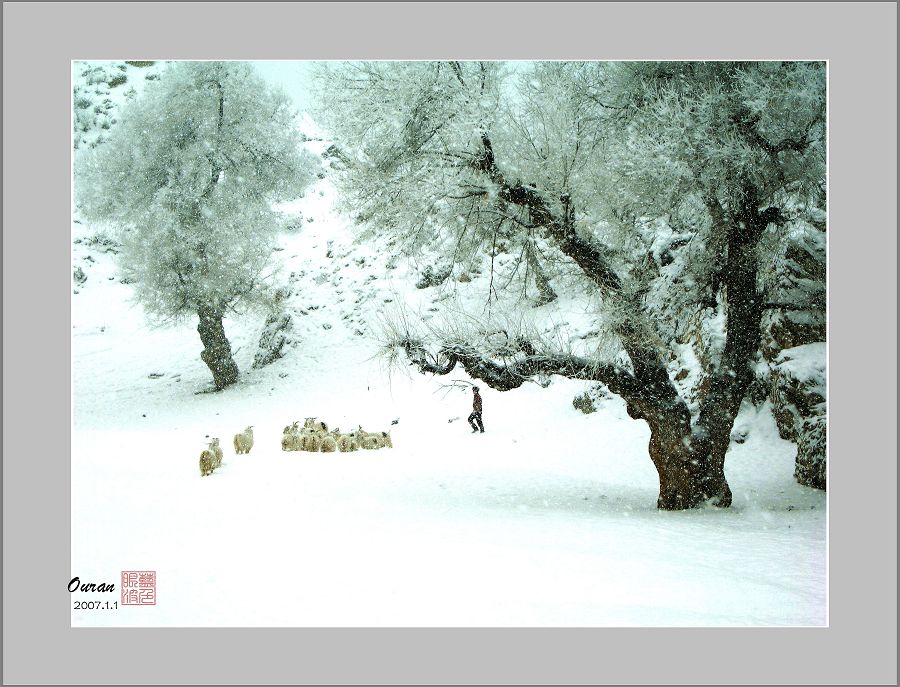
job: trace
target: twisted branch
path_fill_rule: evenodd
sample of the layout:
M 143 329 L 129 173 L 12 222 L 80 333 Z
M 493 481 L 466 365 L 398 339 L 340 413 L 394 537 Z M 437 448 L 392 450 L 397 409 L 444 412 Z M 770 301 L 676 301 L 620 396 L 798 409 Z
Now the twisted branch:
M 646 401 L 647 388 L 643 385 L 628 371 L 615 365 L 602 363 L 575 355 L 539 353 L 531 342 L 521 337 L 513 341 L 514 361 L 498 362 L 465 344 L 450 344 L 441 346 L 437 353 L 430 352 L 421 340 L 405 337 L 394 344 L 403 349 L 411 363 L 418 367 L 421 372 L 439 375 L 447 375 L 459 365 L 472 377 L 482 380 L 490 387 L 500 391 L 506 391 L 520 387 L 527 381 L 538 376 L 560 375 L 567 378 L 603 382 L 613 391 L 629 401 Z

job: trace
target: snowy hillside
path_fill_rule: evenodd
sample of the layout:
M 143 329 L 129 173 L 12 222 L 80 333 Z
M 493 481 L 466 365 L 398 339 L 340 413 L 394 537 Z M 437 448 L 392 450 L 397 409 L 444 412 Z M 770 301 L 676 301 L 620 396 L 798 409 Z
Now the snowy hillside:
M 326 173 L 301 198 L 278 207 L 284 215 L 272 285 L 281 289 L 280 314 L 289 316 L 280 359 L 253 368 L 269 311 L 228 318 L 224 325 L 241 372 L 239 383 L 214 393 L 195 323 L 151 330 L 116 270 L 116 244 L 98 228 L 73 220 L 72 354 L 73 358 L 72 573 L 84 581 L 117 581 L 122 570 L 156 570 L 157 605 L 72 611 L 73 626 L 691 626 L 826 625 L 826 494 L 797 484 L 793 477 L 796 446 L 780 438 L 769 404 L 742 407 L 725 467 L 735 500 L 730 509 L 656 510 L 659 478 L 647 454 L 647 423 L 630 419 L 619 397 L 599 399 L 596 413 L 584 414 L 571 401 L 591 384 L 554 377 L 546 389 L 534 383 L 503 394 L 483 386 L 485 434 L 472 434 L 466 423 L 472 394 L 452 381 L 471 382 L 461 369 L 446 377 L 425 377 L 403 363 L 391 371 L 379 354 L 379 330 L 400 304 L 422 317 L 452 316 L 457 298 L 474 310 L 484 297 L 487 272 L 454 277 L 442 287 L 416 288 L 423 266 L 398 257 L 388 244 L 357 243 L 348 219 L 335 212 L 335 189 Z M 346 430 L 390 431 L 394 448 L 348 453 L 283 452 L 280 443 L 284 426 L 309 416 Z M 583 300 L 562 294 L 558 301 L 533 310 L 539 323 L 574 345 L 592 335 Z M 197 459 L 211 437 L 219 437 L 225 451 L 223 467 L 201 479 Z M 234 455 L 232 436 L 252 424 L 256 443 L 248 455 Z M 321 157 L 329 145 L 306 119 L 307 147 Z M 74 600 L 117 600 L 118 594 L 75 594 Z
M 107 133 L 117 121 L 117 112 L 125 103 L 139 95 L 147 83 L 156 80 L 166 63 L 153 61 L 109 62 L 78 61 L 73 63 L 73 144 L 76 150 L 83 146 L 92 147 L 107 138 Z

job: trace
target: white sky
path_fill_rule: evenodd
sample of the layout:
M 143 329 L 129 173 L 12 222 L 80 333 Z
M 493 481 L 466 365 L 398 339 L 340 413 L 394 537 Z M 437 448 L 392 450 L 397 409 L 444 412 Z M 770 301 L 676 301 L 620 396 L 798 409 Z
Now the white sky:
M 311 61 L 268 60 L 266 61 L 252 61 L 255 67 L 267 82 L 280 87 L 293 98 L 300 111 L 308 111 L 311 104 L 308 89 Z
M 299 110 L 308 112 L 312 103 L 308 91 L 308 86 L 311 75 L 311 66 L 314 61 L 272 60 L 251 61 L 259 72 L 270 84 L 280 86 L 287 94 L 293 98 Z M 515 72 L 533 64 L 529 61 L 513 61 L 506 64 Z

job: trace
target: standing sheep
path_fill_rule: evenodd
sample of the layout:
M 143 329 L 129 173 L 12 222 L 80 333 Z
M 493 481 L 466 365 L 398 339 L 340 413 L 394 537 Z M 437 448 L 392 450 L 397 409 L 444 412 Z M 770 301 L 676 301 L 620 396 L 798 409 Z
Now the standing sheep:
M 215 455 L 211 450 L 205 449 L 200 453 L 199 465 L 201 476 L 211 475 L 214 469 Z
M 336 438 L 337 446 L 338 450 L 342 452 L 348 452 L 357 450 L 358 446 L 354 441 L 352 435 L 348 434 L 342 434 Z
M 313 452 L 318 452 L 321 447 L 322 440 L 319 434 L 313 431 L 305 431 L 303 438 L 303 450 Z
M 350 451 L 356 451 L 362 449 L 362 439 L 364 435 L 357 431 L 353 431 L 348 435 L 351 441 L 351 446 Z
M 353 433 L 353 437 L 359 449 L 366 449 L 370 447 L 367 445 L 368 433 L 359 425 L 357 430 Z
M 221 466 L 223 458 L 223 453 L 221 448 L 219 444 L 219 438 L 215 436 L 209 444 L 209 450 L 212 451 L 215 457 L 214 468 L 217 468 Z
M 254 444 L 253 433 L 252 426 L 248 426 L 245 431 L 234 436 L 234 448 L 236 454 L 249 453 Z
M 323 432 L 328 432 L 327 424 L 323 422 L 317 421 L 313 417 L 305 418 L 304 428 L 312 431 Z
M 321 440 L 321 446 L 320 448 L 321 452 L 335 452 L 337 449 L 337 443 L 334 436 L 330 434 L 326 434 Z
M 281 443 L 282 449 L 284 451 L 297 451 L 302 450 L 303 446 L 302 445 L 303 441 L 301 436 L 302 432 L 299 427 L 299 421 L 295 421 L 294 423 L 284 428 L 284 432 Z
M 366 432 L 360 425 L 357 437 L 361 448 L 371 450 L 383 448 L 384 446 L 392 447 L 392 443 L 388 432 L 376 432 L 372 433 Z

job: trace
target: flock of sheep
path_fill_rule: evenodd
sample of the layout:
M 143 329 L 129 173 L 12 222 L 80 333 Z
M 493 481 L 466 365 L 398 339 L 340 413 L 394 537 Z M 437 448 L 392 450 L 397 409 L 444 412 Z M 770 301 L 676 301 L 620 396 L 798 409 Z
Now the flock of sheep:
M 366 432 L 360 425 L 358 430 L 348 433 L 342 433 L 337 427 L 329 432 L 327 424 L 312 418 L 307 418 L 302 429 L 297 421 L 284 428 L 281 446 L 283 451 L 342 452 L 354 451 L 362 449 L 370 450 L 393 446 L 389 432 Z M 201 476 L 209 475 L 222 464 L 222 450 L 219 445 L 219 438 L 213 438 L 208 447 L 201 452 L 199 464 Z M 244 431 L 234 436 L 234 449 L 236 454 L 248 454 L 254 445 L 253 426 L 248 426 Z
M 307 418 L 302 429 L 297 421 L 284 428 L 281 446 L 284 451 L 343 452 L 354 451 L 361 449 L 377 449 L 385 447 L 393 448 L 389 432 L 366 432 L 361 426 L 355 431 L 348 433 L 342 433 L 337 427 L 329 432 L 326 422 L 317 421 L 313 418 Z

